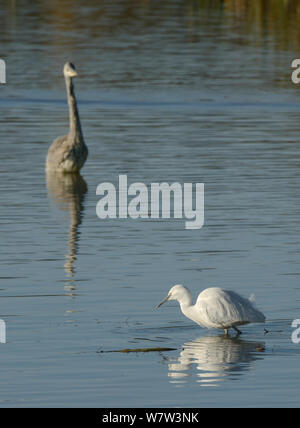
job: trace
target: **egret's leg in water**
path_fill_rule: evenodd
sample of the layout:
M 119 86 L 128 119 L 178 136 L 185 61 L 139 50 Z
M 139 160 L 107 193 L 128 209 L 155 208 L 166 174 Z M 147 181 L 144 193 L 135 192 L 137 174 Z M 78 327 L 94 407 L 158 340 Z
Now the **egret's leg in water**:
M 239 335 L 243 333 L 237 328 L 237 327 L 233 326 L 233 328 L 237 333 Z
M 237 335 L 243 334 L 242 333 L 237 327 L 233 326 L 232 327 L 237 333 Z M 226 336 L 229 336 L 228 329 L 229 331 L 229 328 L 225 328 L 224 331 Z

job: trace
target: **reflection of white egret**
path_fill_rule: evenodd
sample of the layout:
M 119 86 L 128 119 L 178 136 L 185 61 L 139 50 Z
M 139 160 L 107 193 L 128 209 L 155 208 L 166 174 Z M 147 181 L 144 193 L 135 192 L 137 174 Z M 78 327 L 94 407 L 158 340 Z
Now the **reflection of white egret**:
M 69 109 L 69 117 L 70 127 L 69 132 L 66 136 L 58 137 L 51 145 L 48 151 L 46 162 L 46 170 L 52 170 L 68 172 L 78 172 L 84 164 L 88 154 L 88 150 L 83 138 L 77 105 L 72 78 L 77 76 L 77 71 L 72 63 L 67 62 L 64 67 L 63 71 L 66 84 Z
M 185 343 L 178 359 L 174 360 L 168 365 L 169 369 L 169 377 L 172 378 L 172 383 L 179 383 L 186 382 L 186 378 L 194 376 L 193 367 L 197 369 L 196 375 L 197 377 L 196 381 L 202 384 L 217 385 L 219 381 L 224 381 L 229 375 L 233 376 L 249 368 L 249 364 L 258 358 L 257 354 L 258 350 L 264 349 L 264 344 L 256 342 L 245 341 L 227 336 L 208 336 L 201 337 L 193 341 Z
M 224 329 L 226 334 L 228 334 L 228 329 L 232 328 L 239 334 L 241 333 L 236 326 L 250 323 L 265 322 L 265 316 L 252 305 L 251 301 L 244 298 L 235 292 L 215 287 L 206 289 L 199 294 L 195 305 L 192 304 L 192 295 L 188 289 L 181 285 L 175 285 L 170 290 L 167 296 L 157 307 L 169 300 L 177 300 L 184 315 L 201 326 L 209 328 L 217 328 Z
M 81 223 L 83 210 L 83 202 L 84 196 L 87 191 L 87 184 L 80 174 L 65 174 L 53 171 L 47 171 L 46 177 L 48 190 L 58 206 L 61 210 L 70 212 L 69 243 L 69 252 L 66 257 L 65 269 L 69 276 L 74 275 L 74 263 L 76 259 L 78 240 L 78 227 Z

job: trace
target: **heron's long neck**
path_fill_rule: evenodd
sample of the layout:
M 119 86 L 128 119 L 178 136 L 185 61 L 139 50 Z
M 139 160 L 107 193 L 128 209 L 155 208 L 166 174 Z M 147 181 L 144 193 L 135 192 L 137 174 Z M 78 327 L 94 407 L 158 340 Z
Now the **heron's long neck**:
M 69 132 L 69 136 L 74 139 L 75 145 L 76 143 L 77 142 L 81 142 L 82 138 L 82 133 L 76 99 L 73 86 L 72 79 L 67 76 L 65 77 L 67 92 L 69 108 L 69 121 L 70 127 Z

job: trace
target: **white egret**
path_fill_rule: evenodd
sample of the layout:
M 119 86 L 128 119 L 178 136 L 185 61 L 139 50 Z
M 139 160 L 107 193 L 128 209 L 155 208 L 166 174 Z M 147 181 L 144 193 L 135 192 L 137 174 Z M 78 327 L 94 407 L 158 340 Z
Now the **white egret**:
M 88 155 L 88 150 L 83 138 L 83 137 L 74 89 L 72 79 L 78 75 L 76 69 L 72 63 L 67 62 L 64 67 L 63 72 L 65 78 L 67 93 L 69 108 L 69 132 L 66 136 L 58 137 L 51 145 L 48 151 L 46 161 L 46 170 L 54 170 L 64 172 L 78 172 L 85 162 Z
M 242 332 L 236 327 L 244 324 L 265 322 L 265 316 L 258 310 L 254 307 L 251 301 L 242 297 L 234 291 L 226 290 L 216 287 L 206 289 L 200 293 L 195 304 L 192 303 L 192 296 L 189 290 L 185 287 L 181 285 L 175 285 L 170 290 L 167 296 L 157 307 L 157 308 L 169 300 L 178 300 L 182 313 L 187 317 L 203 327 L 210 328 L 217 328 L 224 329 L 226 336 L 228 333 L 228 329 L 233 328 L 239 335 Z

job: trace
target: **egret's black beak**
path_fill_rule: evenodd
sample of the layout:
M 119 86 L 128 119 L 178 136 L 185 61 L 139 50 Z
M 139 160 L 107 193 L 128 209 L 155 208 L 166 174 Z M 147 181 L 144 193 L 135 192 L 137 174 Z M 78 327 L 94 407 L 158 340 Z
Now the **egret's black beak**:
M 169 294 L 163 301 L 156 306 L 156 310 L 157 309 L 162 305 L 169 300 L 170 296 Z

